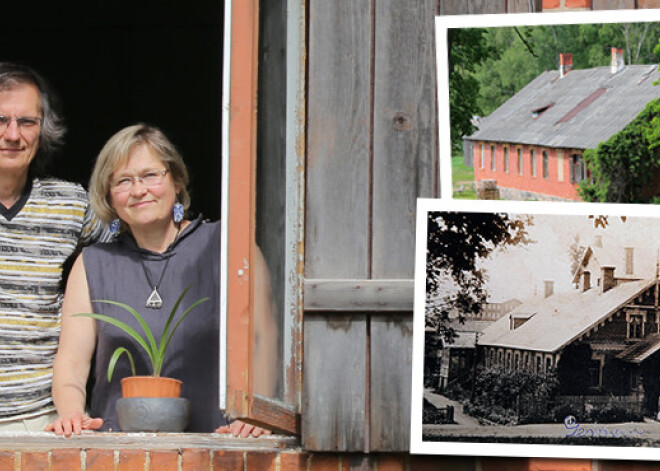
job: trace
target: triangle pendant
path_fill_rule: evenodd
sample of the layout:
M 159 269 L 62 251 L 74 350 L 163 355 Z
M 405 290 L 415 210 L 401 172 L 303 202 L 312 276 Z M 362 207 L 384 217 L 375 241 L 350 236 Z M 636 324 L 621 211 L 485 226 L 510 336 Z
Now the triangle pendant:
M 161 298 L 156 288 L 154 288 L 146 303 L 146 307 L 149 308 L 159 309 L 161 308 L 163 303 Z

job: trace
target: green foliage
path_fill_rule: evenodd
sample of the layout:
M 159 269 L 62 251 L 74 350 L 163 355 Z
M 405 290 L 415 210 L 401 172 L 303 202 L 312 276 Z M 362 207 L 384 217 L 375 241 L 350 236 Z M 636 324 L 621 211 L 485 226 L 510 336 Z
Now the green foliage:
M 520 417 L 518 413 L 518 403 L 528 397 L 532 396 L 536 399 L 548 399 L 553 395 L 558 383 L 554 374 L 540 374 L 525 370 L 508 370 L 500 366 L 481 369 L 477 375 L 474 387 L 476 392 L 465 411 L 471 414 L 484 417 L 490 421 L 507 424 L 513 424 L 526 421 L 525 417 Z
M 99 302 L 118 306 L 128 311 L 138 322 L 144 332 L 144 337 L 129 325 L 124 322 L 110 316 L 94 313 L 81 313 L 74 316 L 89 317 L 99 321 L 106 322 L 121 329 L 131 336 L 146 352 L 151 362 L 152 368 L 152 376 L 160 376 L 167 348 L 175 332 L 181 323 L 196 306 L 209 300 L 209 298 L 202 298 L 193 303 L 179 318 L 173 326 L 172 324 L 179 306 L 190 287 L 189 285 L 177 299 L 168 317 L 160 337 L 161 342 L 157 343 L 152 331 L 143 317 L 129 305 L 111 300 L 97 300 Z M 108 366 L 108 381 L 110 382 L 117 362 L 122 354 L 126 354 L 131 365 L 133 375 L 136 375 L 135 366 L 131 352 L 123 347 L 118 347 L 113 353 Z
M 656 99 L 648 104 L 645 108 L 630 124 L 594 149 L 585 150 L 583 157 L 592 175 L 592 181 L 586 180 L 582 181 L 578 189 L 581 198 L 586 201 L 632 203 L 653 203 L 654 197 L 651 191 L 654 177 L 659 169 L 660 160 L 658 159 L 657 148 L 660 144 L 660 99 Z
M 493 48 L 486 43 L 484 36 L 484 30 L 477 28 L 466 28 L 462 29 L 449 29 L 448 34 L 449 64 L 449 78 L 450 124 L 452 147 L 454 151 L 462 149 L 462 136 L 472 134 L 475 129 L 472 123 L 472 118 L 482 114 L 476 102 L 479 91 L 479 84 L 473 75 L 476 66 L 494 53 Z
M 657 40 L 660 35 L 660 23 L 607 24 L 548 25 L 486 28 L 484 34 L 485 42 L 495 50 L 486 60 L 480 62 L 475 68 L 474 76 L 478 83 L 479 93 L 477 104 L 483 111 L 484 115 L 488 115 L 545 70 L 558 70 L 560 53 L 572 53 L 575 70 L 610 65 L 612 46 L 624 48 L 625 64 L 646 64 L 657 63 L 660 57 L 660 47 L 654 50 Z

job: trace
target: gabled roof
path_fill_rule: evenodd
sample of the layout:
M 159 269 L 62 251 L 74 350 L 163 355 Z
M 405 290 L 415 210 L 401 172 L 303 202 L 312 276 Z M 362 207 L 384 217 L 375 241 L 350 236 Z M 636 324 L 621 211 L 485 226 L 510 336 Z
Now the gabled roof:
M 609 66 L 571 71 L 560 79 L 558 71 L 546 71 L 540 75 L 488 116 L 482 119 L 479 130 L 466 139 L 535 145 L 548 147 L 585 149 L 595 147 L 625 127 L 643 110 L 647 103 L 660 96 L 660 86 L 652 85 L 660 76 L 657 65 L 630 65 L 613 75 Z
M 559 293 L 546 298 L 525 302 L 489 327 L 484 330 L 483 336 L 479 338 L 479 345 L 495 346 L 552 353 L 558 351 L 602 323 L 622 306 L 653 285 L 655 279 L 623 282 L 603 293 L 597 287 L 583 292 L 577 290 L 567 293 Z M 526 317 L 530 318 L 524 324 L 514 330 L 510 329 L 510 315 L 515 318 Z

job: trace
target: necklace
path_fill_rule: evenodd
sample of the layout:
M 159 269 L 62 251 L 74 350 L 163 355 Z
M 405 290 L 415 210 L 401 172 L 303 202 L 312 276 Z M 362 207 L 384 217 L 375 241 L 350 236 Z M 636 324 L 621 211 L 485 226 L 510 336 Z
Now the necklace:
M 145 265 L 144 261 L 144 257 L 140 254 L 140 261 L 146 278 L 149 284 L 149 286 L 153 286 L 153 290 L 147 299 L 146 304 L 146 308 L 159 309 L 162 307 L 163 301 L 158 289 L 162 281 L 171 257 L 169 253 L 166 259 L 165 264 L 160 274 L 157 284 L 152 283 L 149 273 Z M 176 240 L 178 236 L 180 231 L 181 225 L 179 224 L 174 240 Z

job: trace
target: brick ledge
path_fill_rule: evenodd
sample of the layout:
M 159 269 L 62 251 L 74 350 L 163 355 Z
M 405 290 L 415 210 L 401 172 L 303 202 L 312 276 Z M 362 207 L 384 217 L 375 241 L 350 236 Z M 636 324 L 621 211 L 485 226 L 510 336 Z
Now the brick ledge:
M 153 450 L 177 450 L 193 448 L 210 450 L 255 451 L 267 451 L 299 448 L 299 438 L 280 435 L 274 435 L 256 438 L 236 438 L 229 434 L 179 433 L 121 433 L 99 432 L 84 432 L 80 435 L 68 437 L 59 436 L 48 432 L 0 432 L 0 450 L 11 450 L 15 451 L 28 450 L 32 451 L 70 448 L 81 449 L 130 449 Z

